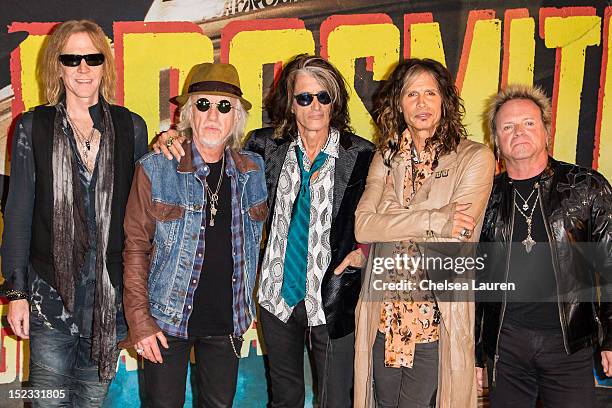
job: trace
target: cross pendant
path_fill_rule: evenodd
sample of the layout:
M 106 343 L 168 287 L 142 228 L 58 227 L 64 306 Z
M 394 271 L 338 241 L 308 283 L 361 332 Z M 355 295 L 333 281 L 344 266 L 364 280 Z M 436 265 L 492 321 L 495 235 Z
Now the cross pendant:
M 533 247 L 536 243 L 537 242 L 533 240 L 531 236 L 527 236 L 527 238 L 522 241 L 523 246 L 524 245 L 527 252 L 528 253 L 530 253 Z

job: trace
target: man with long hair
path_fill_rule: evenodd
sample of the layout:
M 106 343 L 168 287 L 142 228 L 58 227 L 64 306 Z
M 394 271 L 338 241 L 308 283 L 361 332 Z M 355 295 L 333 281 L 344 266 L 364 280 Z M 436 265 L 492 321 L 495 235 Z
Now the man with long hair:
M 347 104 L 348 98 L 345 82 L 338 70 L 321 57 L 300 54 L 285 66 L 274 89 L 265 102 L 273 127 L 256 130 L 246 144 L 246 148 L 261 154 L 266 164 L 266 178 L 269 194 L 268 239 L 262 263 L 258 297 L 262 330 L 268 356 L 273 407 L 301 407 L 304 403 L 303 359 L 305 338 L 313 357 L 318 387 L 319 405 L 326 407 L 350 407 L 353 372 L 354 340 L 354 309 L 361 286 L 361 267 L 365 259 L 354 238 L 354 211 L 363 190 L 373 147 L 371 143 L 350 132 Z
M 121 294 L 123 266 L 123 220 L 136 160 L 147 151 L 147 131 L 143 119 L 124 108 L 112 104 L 115 87 L 115 72 L 112 52 L 102 29 L 91 20 L 70 20 L 55 28 L 45 49 L 42 64 L 42 78 L 48 104 L 23 114 L 16 124 L 13 140 L 9 195 L 4 216 L 5 222 L 2 250 L 2 270 L 6 280 L 3 290 L 9 300 L 8 322 L 16 336 L 30 339 L 30 387 L 63 391 L 59 399 L 33 400 L 34 406 L 100 406 L 104 400 L 110 380 L 114 377 L 119 353 L 116 341 L 126 333 Z
M 491 150 L 481 144 L 469 140 L 461 120 L 464 113 L 463 104 L 450 73 L 441 63 L 430 59 L 409 59 L 399 63 L 383 86 L 376 100 L 376 122 L 380 131 L 378 150 L 369 171 L 366 188 L 357 208 L 355 232 L 359 242 L 375 243 L 371 257 L 421 256 L 423 242 L 477 242 L 483 220 L 484 211 L 494 175 L 494 159 Z M 355 381 L 355 407 L 428 407 L 434 405 L 440 408 L 476 406 L 476 384 L 474 380 L 474 346 L 473 341 L 474 303 L 466 301 L 451 302 L 432 291 L 408 290 L 404 297 L 390 291 L 375 295 L 374 278 L 371 261 L 365 271 L 364 285 L 357 309 Z M 387 276 L 396 276 L 395 281 L 409 281 L 417 287 L 428 275 L 425 266 L 409 272 L 396 267 Z

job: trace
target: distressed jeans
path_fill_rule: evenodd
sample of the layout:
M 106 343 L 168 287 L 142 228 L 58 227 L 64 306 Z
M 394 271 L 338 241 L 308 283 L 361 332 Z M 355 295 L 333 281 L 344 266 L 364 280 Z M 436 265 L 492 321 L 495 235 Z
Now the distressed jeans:
M 98 365 L 90 359 L 91 351 L 91 339 L 63 333 L 46 325 L 43 319 L 35 312 L 30 312 L 30 370 L 28 387 L 43 390 L 63 390 L 64 397 L 56 399 L 42 399 L 32 400 L 32 408 L 72 407 L 85 408 L 102 406 L 109 385 L 109 381 L 100 381 L 98 374 Z

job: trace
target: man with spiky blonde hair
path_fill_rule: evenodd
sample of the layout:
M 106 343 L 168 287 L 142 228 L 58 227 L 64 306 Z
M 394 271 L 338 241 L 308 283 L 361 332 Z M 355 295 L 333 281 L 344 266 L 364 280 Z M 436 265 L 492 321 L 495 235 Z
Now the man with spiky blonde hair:
M 535 407 L 538 398 L 548 407 L 594 407 L 593 348 L 598 346 L 604 373 L 612 377 L 612 309 L 610 285 L 612 274 L 612 192 L 608 181 L 595 170 L 555 160 L 550 155 L 551 108 L 549 99 L 540 88 L 513 84 L 492 97 L 485 117 L 492 136 L 497 157 L 505 162 L 506 171 L 496 177 L 486 212 L 480 240 L 482 245 L 494 250 L 486 276 L 491 279 L 515 283 L 517 291 L 505 293 L 500 301 L 480 302 L 477 307 L 477 340 L 488 362 L 491 407 Z

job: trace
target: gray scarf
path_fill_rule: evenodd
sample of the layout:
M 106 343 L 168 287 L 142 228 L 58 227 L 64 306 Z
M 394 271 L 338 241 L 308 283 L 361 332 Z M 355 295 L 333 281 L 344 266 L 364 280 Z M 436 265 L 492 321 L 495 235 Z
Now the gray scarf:
M 77 164 L 74 159 L 68 136 L 68 125 L 64 105 L 58 104 L 55 119 L 52 159 L 53 181 L 53 246 L 55 278 L 55 286 L 68 312 L 73 313 L 74 309 L 75 283 L 81 272 L 88 247 L 87 236 L 87 223 L 83 201 L 83 190 L 79 179 Z M 99 364 L 99 375 L 101 380 L 110 380 L 114 377 L 119 351 L 116 345 L 116 317 L 117 311 L 115 290 L 111 283 L 106 264 L 106 256 L 110 225 L 114 175 L 114 149 L 115 133 L 108 103 L 101 99 L 103 114 L 103 128 L 98 156 L 98 177 L 95 191 L 96 231 L 97 248 L 95 268 L 96 279 L 91 358 Z

